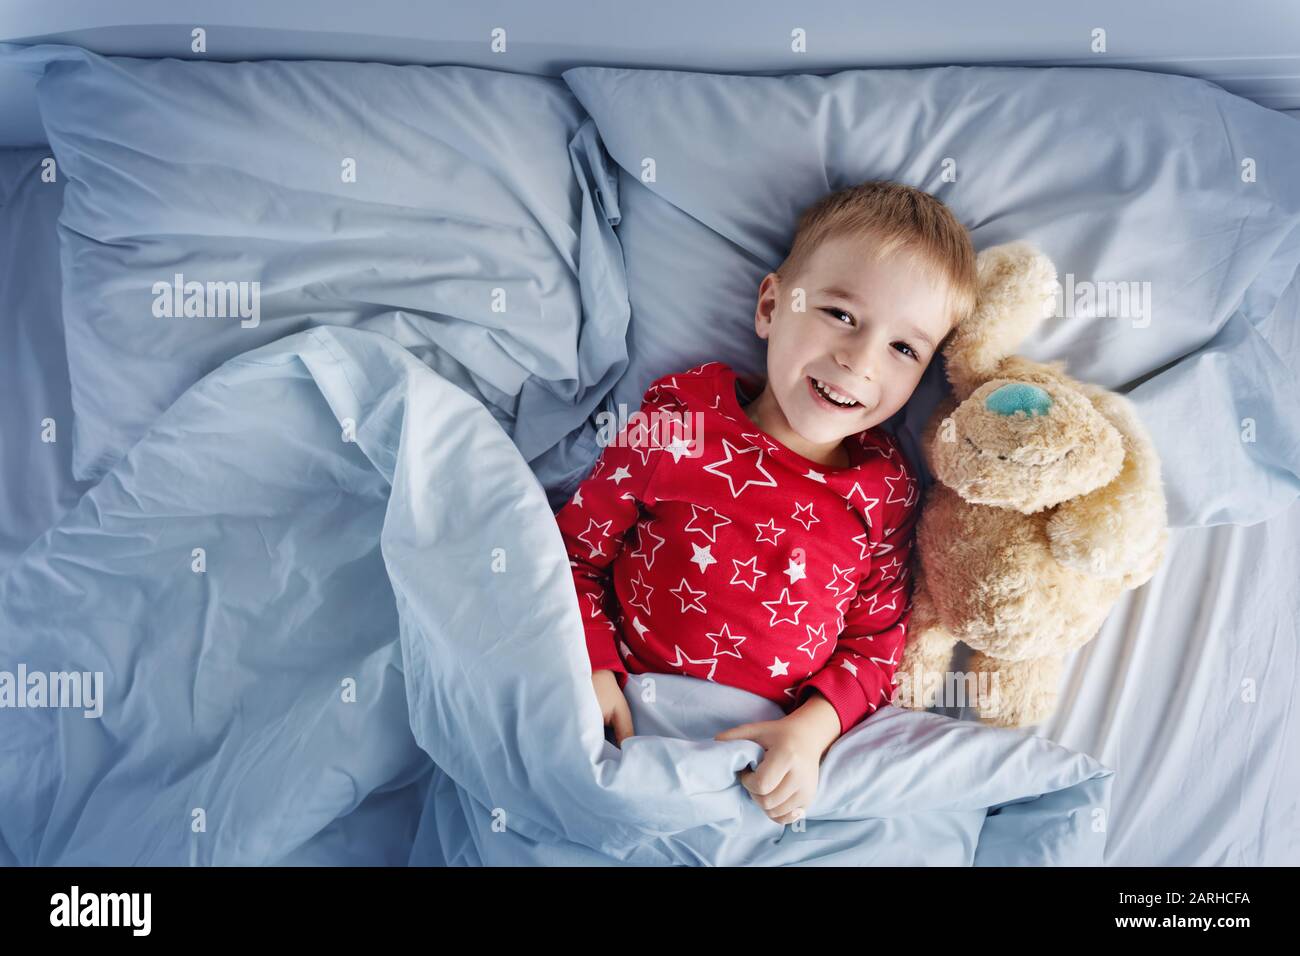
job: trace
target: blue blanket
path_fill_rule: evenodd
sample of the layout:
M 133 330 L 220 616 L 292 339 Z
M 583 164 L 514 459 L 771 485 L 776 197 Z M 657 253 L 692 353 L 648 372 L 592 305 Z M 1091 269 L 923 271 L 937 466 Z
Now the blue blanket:
M 725 726 L 780 716 L 775 704 L 733 688 L 671 674 L 632 679 L 626 688 L 638 734 L 618 749 L 603 738 L 568 562 L 544 490 L 489 410 L 383 335 L 360 330 L 320 328 L 297 334 L 231 360 L 188 390 L 68 516 L 21 555 L 0 586 L 0 863 L 213 865 L 286 863 L 613 864 L 1092 864 L 1101 862 L 1112 771 L 1045 739 L 936 715 L 884 708 L 841 738 L 825 757 L 818 795 L 801 825 L 784 827 L 769 820 L 735 778 L 762 758 L 758 743 L 710 739 Z M 33 675 L 76 673 L 90 677 L 65 701 L 40 700 Z

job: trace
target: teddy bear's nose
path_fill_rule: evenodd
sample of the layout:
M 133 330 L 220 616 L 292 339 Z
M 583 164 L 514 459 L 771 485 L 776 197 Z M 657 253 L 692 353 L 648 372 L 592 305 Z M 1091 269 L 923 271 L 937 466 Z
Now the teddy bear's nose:
M 998 388 L 988 395 L 985 401 L 986 408 L 999 415 L 1010 416 L 1022 411 L 1028 417 L 1047 414 L 1052 402 L 1047 392 L 1036 386 L 1024 383 L 1009 383 Z

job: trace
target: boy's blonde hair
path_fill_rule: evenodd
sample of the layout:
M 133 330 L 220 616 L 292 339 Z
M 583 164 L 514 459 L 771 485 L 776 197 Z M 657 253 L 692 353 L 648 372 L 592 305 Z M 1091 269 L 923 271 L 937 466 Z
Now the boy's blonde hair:
M 943 202 L 924 191 L 894 181 L 872 180 L 827 194 L 805 210 L 800 216 L 791 250 L 776 272 L 782 283 L 799 274 L 814 250 L 827 239 L 847 235 L 875 239 L 875 258 L 882 261 L 896 252 L 909 254 L 924 273 L 945 283 L 951 327 L 940 348 L 974 309 L 977 289 L 976 255 L 968 232 Z

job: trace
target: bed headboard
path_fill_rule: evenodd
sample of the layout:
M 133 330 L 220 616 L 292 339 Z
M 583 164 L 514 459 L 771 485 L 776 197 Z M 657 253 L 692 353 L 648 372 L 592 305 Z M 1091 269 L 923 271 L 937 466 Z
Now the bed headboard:
M 1276 110 L 1300 110 L 1300 5 L 1293 0 L 1184 0 L 1176 6 L 1101 0 L 1054 10 L 1039 0 L 1000 0 L 993 4 L 956 0 L 931 0 L 927 5 L 850 3 L 846 0 L 710 0 L 497 0 L 491 3 L 440 4 L 427 0 L 174 0 L 6 0 L 0 7 L 0 41 L 73 43 L 106 54 L 226 59 L 319 58 L 431 64 L 451 63 L 548 75 L 582 64 L 746 73 L 828 72 L 859 67 L 980 64 L 1126 67 L 1201 76 Z M 0 145 L 26 145 L 44 141 L 28 75 L 0 66 Z M 191 30 L 206 30 L 206 54 L 191 51 Z

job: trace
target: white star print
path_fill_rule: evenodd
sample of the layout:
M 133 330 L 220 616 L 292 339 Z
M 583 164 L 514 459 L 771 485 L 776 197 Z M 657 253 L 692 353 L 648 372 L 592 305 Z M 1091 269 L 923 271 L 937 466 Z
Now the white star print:
M 783 572 L 789 577 L 791 585 L 806 577 L 805 564 L 798 562 L 791 558 L 787 569 Z
M 859 544 L 860 548 L 860 560 L 866 558 L 871 545 L 868 539 L 868 532 L 864 532 L 852 538 L 853 542 Z
M 716 658 L 693 659 L 685 655 L 679 645 L 673 645 L 677 657 L 672 661 L 668 662 L 669 665 L 677 668 L 690 676 L 697 676 L 689 673 L 685 670 L 687 664 L 699 666 L 710 665 L 705 679 L 712 680 L 717 663 Z
M 811 659 L 815 659 L 817 650 L 827 641 L 824 631 L 825 625 L 820 623 L 815 628 L 811 625 L 805 625 L 808 635 L 808 639 L 798 649 L 806 652 Z
M 690 543 L 694 551 L 694 555 L 690 560 L 698 565 L 702 574 L 707 569 L 708 565 L 717 563 L 711 554 L 711 549 L 712 545 L 708 545 L 701 547 L 693 542 Z
M 636 427 L 630 426 L 626 435 L 626 439 L 630 448 L 637 453 L 643 466 L 647 464 L 651 452 L 656 450 L 649 428 L 642 422 L 637 422 Z
M 638 617 L 633 616 L 632 624 L 637 633 L 643 640 L 645 639 L 644 635 L 649 629 L 648 627 L 640 622 Z
M 888 604 L 879 604 L 880 599 L 883 595 L 878 593 L 872 595 L 870 607 L 868 609 L 868 614 L 874 614 L 879 611 L 888 610 L 894 610 L 897 605 L 897 592 L 891 592 L 892 596 Z
M 757 569 L 757 555 L 744 562 L 733 558 L 734 571 L 733 577 L 729 583 L 745 585 L 753 593 L 758 579 L 767 574 Z M 747 568 L 752 576 L 747 580 L 741 577 L 741 568 Z
M 630 471 L 624 466 L 619 466 L 610 477 L 610 478 L 616 485 L 620 483 L 631 476 Z
M 880 443 L 869 441 L 869 431 L 860 432 L 861 445 L 865 448 L 882 456 L 887 459 L 893 459 L 895 455 L 895 449 L 892 443 L 887 437 Z
M 811 530 L 812 524 L 819 522 L 812 509 L 812 503 L 803 504 L 796 502 L 795 512 L 791 515 L 792 519 L 797 521 L 805 527 L 805 530 Z M 805 514 L 809 517 L 806 519 L 800 516 Z
M 697 591 L 691 588 L 686 579 L 683 578 L 678 588 L 668 591 L 678 597 L 682 604 L 681 613 L 690 610 L 697 610 L 703 613 L 707 613 L 705 608 L 699 602 L 699 598 L 703 597 L 707 592 L 703 590 Z
M 768 667 L 770 676 L 774 678 L 778 676 L 788 675 L 788 662 L 783 662 L 778 657 L 774 657 L 774 663 Z
M 777 483 L 762 465 L 763 451 L 755 446 L 739 449 L 725 437 L 722 441 L 726 457 L 703 467 L 703 470 L 726 480 L 733 498 L 737 498 L 751 485 L 758 487 L 776 487 Z M 720 466 L 742 464 L 740 456 L 747 456 L 751 454 L 757 455 L 753 463 L 753 468 L 765 478 L 761 481 L 754 478 L 746 478 L 737 491 L 735 475 L 723 470 Z
M 587 529 L 576 537 L 591 549 L 590 557 L 595 557 L 604 553 L 600 542 L 593 543 L 588 537 L 592 534 L 593 530 L 599 531 L 601 536 L 601 543 L 607 535 L 609 529 L 612 524 L 612 519 L 600 524 L 595 519 L 591 518 Z
M 645 563 L 647 569 L 652 567 L 655 554 L 665 541 L 664 537 L 657 535 L 651 529 L 656 520 L 652 519 L 638 527 L 638 549 L 630 555 L 634 558 L 641 558 Z M 647 554 L 646 546 L 651 540 L 655 542 Z
M 578 507 L 583 507 L 583 501 L 581 493 L 581 486 L 575 492 L 572 501 Z
M 880 569 L 882 573 L 887 572 L 895 568 L 901 567 L 902 563 L 899 556 L 895 555 L 893 559 L 887 564 L 881 566 Z
M 855 677 L 857 676 L 858 672 L 856 667 L 849 659 L 845 658 L 840 663 L 843 668 L 847 670 Z
M 684 440 L 680 435 L 676 435 L 672 440 L 664 449 L 673 456 L 674 463 L 679 463 L 681 458 L 691 452 L 691 445 Z
M 747 439 L 754 444 L 761 444 L 765 446 L 769 452 L 774 454 L 779 450 L 776 445 L 764 432 L 759 431 L 748 433 L 742 433 L 741 437 Z
M 871 662 L 889 666 L 896 666 L 898 662 L 894 659 L 897 652 L 897 647 L 888 659 L 883 659 L 875 657 L 868 658 Z
M 769 521 L 763 524 L 756 524 L 755 526 L 758 532 L 756 543 L 766 541 L 776 545 L 780 534 L 784 533 L 785 529 L 776 527 L 774 519 L 770 519 Z M 770 538 L 766 537 L 763 532 L 764 527 L 773 533 Z
M 739 659 L 743 657 L 736 648 L 748 638 L 741 636 L 734 636 L 730 633 L 728 624 L 724 623 L 719 631 L 712 633 L 706 633 L 706 637 L 711 640 L 714 646 L 715 657 L 726 656 L 733 656 Z M 720 638 L 731 645 L 723 651 Z
M 826 480 L 825 475 L 814 470 L 810 469 L 805 476 L 806 477 L 819 482 L 826 484 Z
M 629 606 L 639 608 L 649 615 L 648 599 L 654 588 L 646 583 L 642 578 L 641 572 L 638 571 L 636 578 L 632 581 L 633 593 L 628 602 Z M 640 590 L 644 590 L 644 595 L 640 594 Z
M 805 601 L 794 602 L 789 599 L 789 588 L 783 588 L 781 596 L 778 600 L 761 602 L 763 606 L 768 608 L 772 616 L 770 627 L 784 621 L 798 625 L 798 615 L 809 602 Z M 785 617 L 782 612 L 782 608 L 794 608 L 793 617 Z
M 671 440 L 662 447 L 673 456 L 675 465 L 684 456 L 692 454 L 693 442 L 686 441 L 683 431 L 686 427 L 686 420 L 685 413 L 676 410 L 664 411 L 665 419 L 660 430 L 671 436 Z M 662 444 L 663 435 L 659 434 L 656 439 Z
M 833 576 L 829 583 L 826 584 L 826 589 L 831 590 L 837 597 L 855 590 L 855 586 L 848 576 L 853 572 L 853 568 L 840 569 L 837 565 L 833 563 Z M 843 590 L 838 586 L 837 581 L 844 584 Z
M 705 535 L 709 541 L 716 543 L 716 533 L 718 528 L 730 524 L 732 519 L 723 516 L 711 508 L 691 503 L 692 517 L 685 526 L 684 531 L 697 531 Z M 696 526 L 696 522 L 701 520 L 701 515 L 705 515 L 702 525 L 707 523 L 707 527 L 701 526 Z
M 861 487 L 860 482 L 855 482 L 845 499 L 847 509 L 853 509 L 853 498 L 855 494 L 862 498 L 863 504 L 861 509 L 869 522 L 875 521 L 871 515 L 871 510 L 879 505 L 880 499 L 867 496 Z
M 885 476 L 884 481 L 889 490 L 889 493 L 885 503 L 902 503 L 907 504 L 908 494 L 906 492 L 900 497 L 895 497 L 897 490 L 894 483 L 907 479 L 906 473 L 903 473 L 895 476 Z

